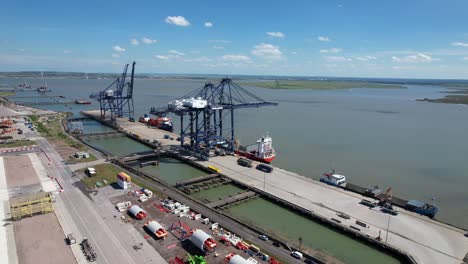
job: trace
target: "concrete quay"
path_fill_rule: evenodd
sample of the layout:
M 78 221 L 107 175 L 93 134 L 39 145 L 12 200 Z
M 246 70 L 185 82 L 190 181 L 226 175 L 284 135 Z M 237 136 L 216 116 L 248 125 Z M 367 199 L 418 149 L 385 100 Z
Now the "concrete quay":
M 417 263 L 450 263 L 457 264 L 464 263 L 464 258 L 468 251 L 468 239 L 463 235 L 466 231 L 408 211 L 401 210 L 398 216 L 392 216 L 359 204 L 363 196 L 334 187 L 323 184 L 301 175 L 278 168 L 271 173 L 264 173 L 253 168 L 240 167 L 237 163 L 237 157 L 233 156 L 214 157 L 207 161 L 202 161 L 190 156 L 179 155 L 180 158 L 195 165 L 206 167 L 211 165 L 220 169 L 220 174 L 251 188 L 270 197 L 293 205 L 323 221 L 339 227 L 348 232 L 367 239 L 374 244 L 386 248 L 390 248 L 403 254 L 409 255 L 412 260 Z M 125 119 L 117 119 L 118 130 L 144 141 L 148 141 L 158 140 L 167 152 L 178 150 L 180 142 L 168 139 L 164 139 L 164 135 L 169 134 L 174 138 L 178 136 L 161 130 L 146 127 L 143 123 L 130 122 Z M 82 113 L 96 120 L 101 120 L 99 111 L 87 111 Z M 341 218 L 338 214 L 349 215 L 349 219 Z M 365 228 L 355 222 L 365 223 Z

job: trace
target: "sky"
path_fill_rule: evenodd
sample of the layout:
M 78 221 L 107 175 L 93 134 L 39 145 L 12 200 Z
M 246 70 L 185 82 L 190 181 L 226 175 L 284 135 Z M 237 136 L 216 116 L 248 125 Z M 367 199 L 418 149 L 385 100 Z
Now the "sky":
M 432 0 L 354 1 L 322 1 L 300 0 L 280 1 L 250 0 L 224 1 L 220 0 L 180 1 L 137 0 L 133 1 L 98 1 L 82 0 L 78 1 L 48 0 L 42 1 L 4 0 L 0 6 L 0 71 L 68 71 L 91 72 L 120 72 L 124 64 L 137 61 L 137 73 L 219 74 L 363 77 L 468 79 L 468 0 Z

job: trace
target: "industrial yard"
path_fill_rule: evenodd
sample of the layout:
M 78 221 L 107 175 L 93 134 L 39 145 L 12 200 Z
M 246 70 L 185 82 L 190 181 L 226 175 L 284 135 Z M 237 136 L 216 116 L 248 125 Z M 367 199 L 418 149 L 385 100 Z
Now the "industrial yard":
M 223 258 L 231 253 L 235 253 L 240 255 L 245 258 L 251 257 L 249 255 L 231 245 L 224 244 L 222 240 L 222 235 L 228 233 L 228 230 L 224 230 L 221 226 L 213 226 L 213 223 L 205 219 L 200 216 L 195 219 L 196 212 L 192 212 L 189 208 L 185 213 L 177 213 L 173 210 L 168 209 L 168 205 L 164 206 L 164 200 L 157 197 L 150 198 L 144 202 L 139 201 L 139 199 L 135 194 L 134 190 L 132 195 L 126 194 L 112 198 L 112 203 L 116 205 L 124 201 L 128 201 L 135 205 L 139 205 L 147 214 L 146 219 L 138 220 L 125 210 L 121 214 L 125 219 L 121 220 L 133 226 L 147 241 L 150 244 L 169 262 L 173 260 L 177 257 L 188 262 L 188 253 L 192 256 L 202 256 L 206 259 L 207 263 L 219 263 Z M 205 252 L 193 244 L 190 239 L 192 230 L 202 230 L 207 234 L 211 235 L 216 241 L 216 247 L 213 252 Z M 158 222 L 167 232 L 166 238 L 157 238 L 153 233 L 152 235 L 144 225 L 151 220 Z M 178 202 L 172 201 L 173 205 Z M 168 199 L 166 202 L 171 203 Z M 178 206 L 183 207 L 183 205 Z

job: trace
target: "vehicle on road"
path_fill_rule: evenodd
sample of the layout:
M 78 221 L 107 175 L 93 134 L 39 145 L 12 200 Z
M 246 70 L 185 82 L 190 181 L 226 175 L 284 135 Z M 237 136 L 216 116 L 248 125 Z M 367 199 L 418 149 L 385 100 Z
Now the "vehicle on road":
M 463 235 L 466 237 L 468 237 L 468 232 Z
M 207 167 L 214 172 L 219 173 L 220 173 L 220 169 L 214 166 L 211 165 Z
M 264 241 L 268 241 L 269 240 L 268 236 L 264 235 L 260 235 L 259 238 Z
M 76 243 L 76 239 L 74 238 L 73 233 L 71 233 L 67 235 L 67 241 L 69 245 L 75 244 Z
M 221 156 L 225 156 L 226 154 L 224 150 L 220 149 L 216 149 L 215 152 L 216 155 Z
M 297 259 L 302 259 L 303 255 L 301 252 L 297 251 L 293 251 L 291 252 L 291 256 L 292 256 Z
M 271 173 L 273 171 L 273 167 L 262 163 L 261 163 L 257 165 L 256 168 L 257 169 L 264 172 L 269 173 Z
M 307 258 L 307 260 L 306 258 L 304 262 L 307 264 L 316 264 L 317 262 L 312 259 Z
M 238 159 L 237 162 L 240 166 L 248 167 L 251 168 L 252 166 L 252 161 L 248 159 L 244 158 L 242 158 L 242 157 Z

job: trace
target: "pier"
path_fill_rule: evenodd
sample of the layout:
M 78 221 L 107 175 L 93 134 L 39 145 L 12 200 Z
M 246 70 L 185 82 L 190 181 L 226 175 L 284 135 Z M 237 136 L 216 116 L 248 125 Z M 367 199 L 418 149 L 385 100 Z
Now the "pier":
M 177 182 L 176 187 L 181 187 L 198 183 L 210 180 L 220 177 L 219 174 L 208 174 L 210 175 L 205 175 L 186 180 L 179 182 Z
M 256 192 L 251 191 L 247 191 L 239 194 L 224 198 L 224 199 L 212 202 L 205 205 L 211 208 L 220 208 L 228 206 L 237 203 L 248 200 L 258 195 Z
M 198 159 L 183 151 L 179 146 L 180 142 L 163 138 L 168 134 L 174 138 L 178 135 L 165 131 L 149 128 L 142 124 L 118 118 L 116 128 L 140 141 L 152 142 L 156 140 L 165 152 L 170 153 L 180 159 L 197 167 L 203 168 L 207 171 L 208 166 L 214 166 L 220 170 L 219 174 L 233 181 L 249 187 L 251 190 L 288 205 L 295 210 L 299 210 L 325 223 L 340 229 L 347 233 L 365 240 L 377 247 L 388 249 L 396 254 L 405 255 L 414 263 L 449 263 L 458 264 L 462 263 L 468 250 L 468 239 L 463 235 L 466 231 L 411 212 L 400 209 L 398 216 L 392 216 L 359 204 L 361 200 L 367 198 L 359 194 L 324 184 L 298 174 L 275 167 L 272 173 L 264 173 L 255 169 L 255 161 L 253 168 L 240 167 L 237 163 L 237 157 L 228 155 L 213 157 L 208 161 Z M 100 119 L 100 111 L 85 111 L 83 114 L 111 126 L 111 122 Z M 357 227 L 357 223 L 365 223 L 367 227 Z M 341 218 L 338 214 L 349 216 L 349 219 Z
M 80 137 L 100 137 L 117 136 L 121 136 L 125 135 L 117 131 L 111 131 L 109 132 L 104 132 L 92 133 L 82 134 L 78 136 Z

